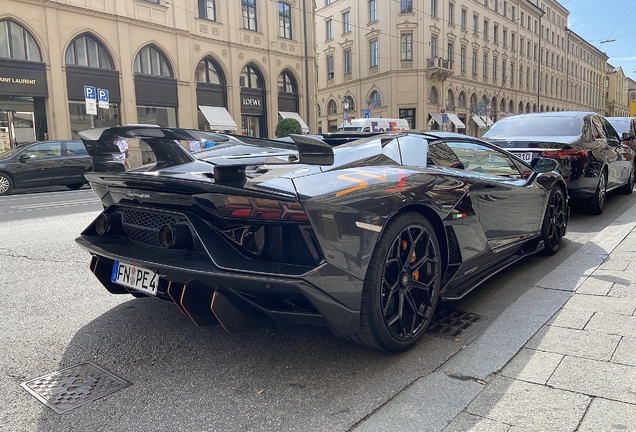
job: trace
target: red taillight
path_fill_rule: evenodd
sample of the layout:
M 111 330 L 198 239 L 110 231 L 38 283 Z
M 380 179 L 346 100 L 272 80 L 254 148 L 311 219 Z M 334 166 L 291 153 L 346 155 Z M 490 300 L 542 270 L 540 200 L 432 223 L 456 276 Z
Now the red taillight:
M 283 220 L 308 221 L 308 217 L 302 208 L 299 203 L 286 202 L 268 199 L 255 198 L 238 196 L 223 196 L 216 203 L 217 208 L 226 216 L 241 218 L 248 218 L 268 220 Z
M 584 150 L 557 150 L 555 151 L 544 151 L 540 156 L 545 158 L 566 159 L 584 159 L 588 157 L 588 152 Z

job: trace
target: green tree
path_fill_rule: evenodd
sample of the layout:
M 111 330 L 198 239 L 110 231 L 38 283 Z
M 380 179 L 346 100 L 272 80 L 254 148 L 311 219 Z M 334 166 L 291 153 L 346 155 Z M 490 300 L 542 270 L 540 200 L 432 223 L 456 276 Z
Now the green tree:
M 298 120 L 291 118 L 285 118 L 280 121 L 277 125 L 275 131 L 276 137 L 280 138 L 289 136 L 291 134 L 301 134 L 302 132 L 301 124 Z

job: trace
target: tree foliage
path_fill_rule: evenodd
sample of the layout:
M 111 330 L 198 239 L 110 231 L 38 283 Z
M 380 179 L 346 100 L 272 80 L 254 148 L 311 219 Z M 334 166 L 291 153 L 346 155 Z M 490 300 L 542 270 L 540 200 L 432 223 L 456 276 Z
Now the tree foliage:
M 301 134 L 302 132 L 301 124 L 298 120 L 291 118 L 285 118 L 280 121 L 277 125 L 275 131 L 276 137 L 280 138 L 289 136 L 291 134 Z

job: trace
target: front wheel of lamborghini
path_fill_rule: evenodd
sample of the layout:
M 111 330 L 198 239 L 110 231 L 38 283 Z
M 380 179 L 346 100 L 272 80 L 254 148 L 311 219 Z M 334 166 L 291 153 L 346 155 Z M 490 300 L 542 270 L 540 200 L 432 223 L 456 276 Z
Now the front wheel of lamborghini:
M 364 283 L 361 312 L 361 328 L 362 340 L 369 346 L 383 350 L 397 352 L 404 351 L 415 345 L 425 332 L 433 315 L 439 294 L 442 265 L 438 239 L 432 226 L 428 220 L 418 213 L 410 212 L 398 216 L 388 224 L 377 243 L 368 268 Z

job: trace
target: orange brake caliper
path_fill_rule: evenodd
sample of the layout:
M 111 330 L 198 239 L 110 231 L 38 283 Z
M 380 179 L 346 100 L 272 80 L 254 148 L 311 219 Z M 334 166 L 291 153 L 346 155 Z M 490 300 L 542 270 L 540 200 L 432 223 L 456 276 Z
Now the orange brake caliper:
M 415 270 L 412 275 L 413 279 L 417 281 L 419 278 L 419 270 Z M 407 243 L 404 239 L 401 242 L 402 251 L 406 251 L 407 247 Z M 411 263 L 415 262 L 417 258 L 416 255 L 415 250 L 412 254 L 411 259 Z

